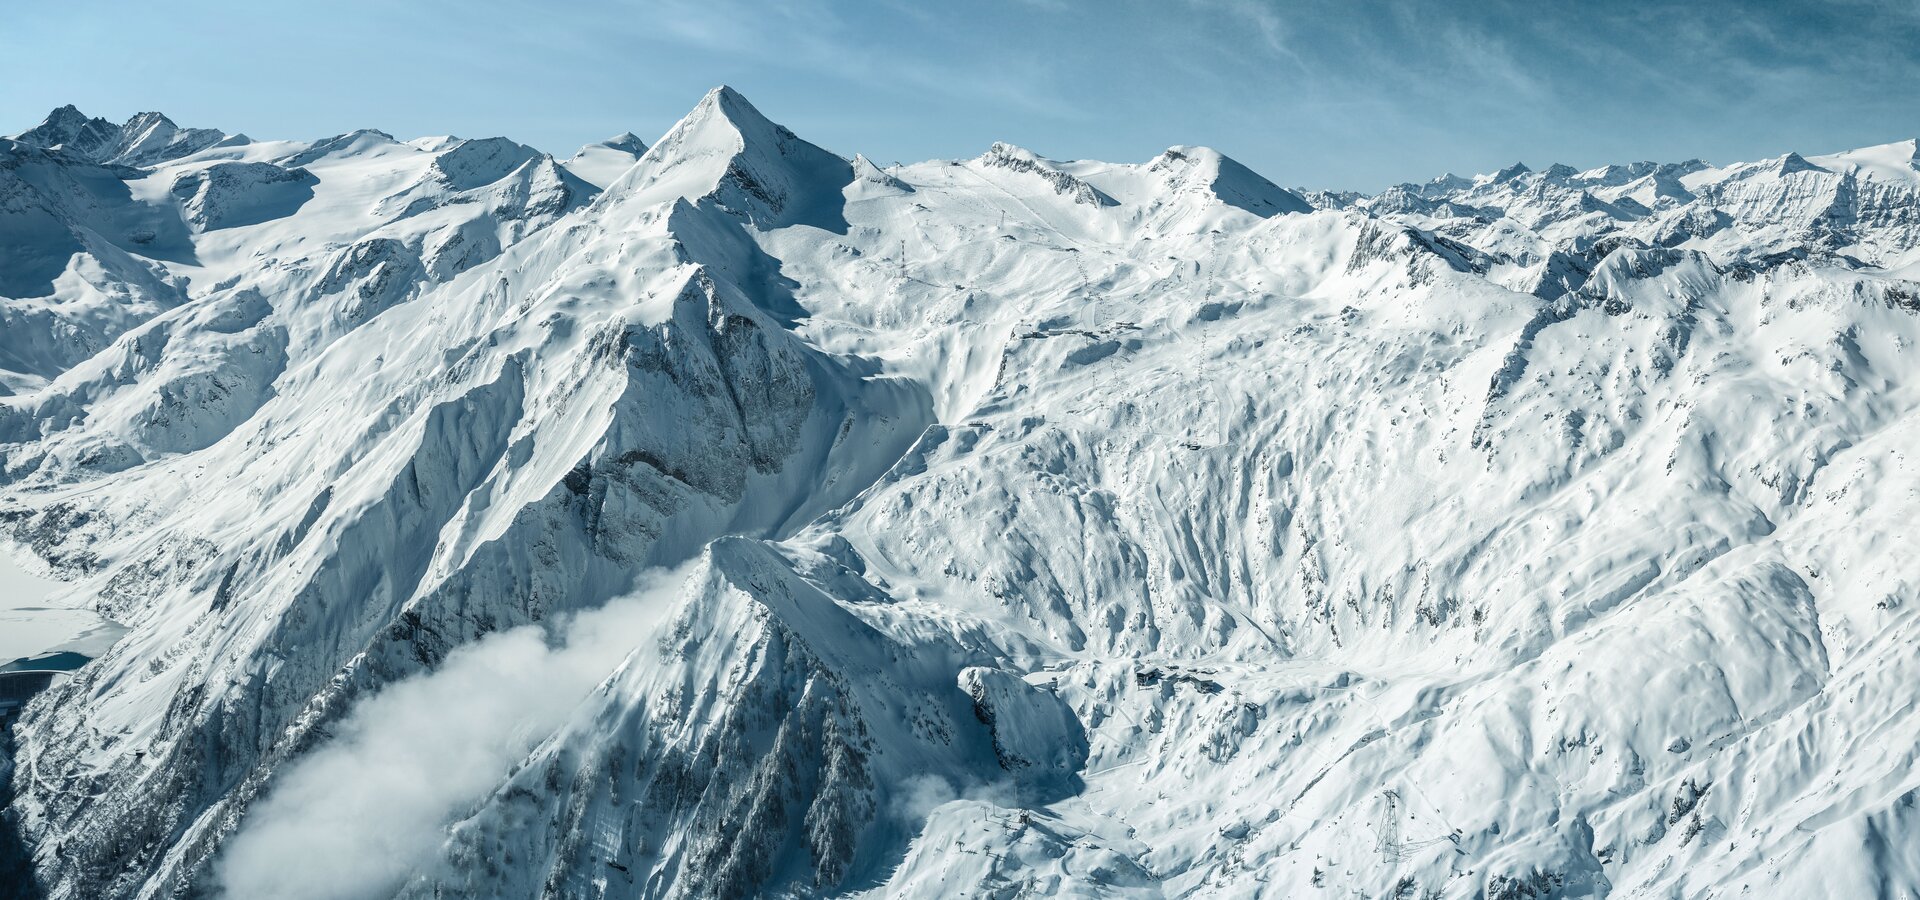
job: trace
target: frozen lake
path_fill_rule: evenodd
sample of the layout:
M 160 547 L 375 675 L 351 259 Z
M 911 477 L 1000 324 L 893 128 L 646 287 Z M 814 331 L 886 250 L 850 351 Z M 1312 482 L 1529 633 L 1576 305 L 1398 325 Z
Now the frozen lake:
M 0 669 L 17 662 L 62 652 L 94 657 L 105 651 L 124 630 L 90 610 L 54 605 L 49 598 L 62 586 L 61 582 L 35 575 L 22 566 L 11 551 L 0 549 Z

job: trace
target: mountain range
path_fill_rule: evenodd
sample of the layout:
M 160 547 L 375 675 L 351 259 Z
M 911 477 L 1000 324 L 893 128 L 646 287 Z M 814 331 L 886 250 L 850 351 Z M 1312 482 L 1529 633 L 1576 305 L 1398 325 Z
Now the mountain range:
M 1059 160 L 1001 142 L 972 158 L 887 166 L 818 148 L 720 87 L 650 146 L 628 132 L 562 160 L 506 138 L 401 140 L 372 129 L 311 141 L 262 141 L 142 114 L 119 126 L 66 107 L 0 145 L 0 533 L 128 633 L 28 706 L 10 737 L 0 876 L 20 898 L 1208 897 L 1587 898 L 1902 896 L 1920 892 L 1920 618 L 1920 349 L 1920 154 L 1914 142 L 1748 163 L 1514 167 L 1363 194 L 1286 188 L 1215 150 L 1178 145 L 1141 164 Z

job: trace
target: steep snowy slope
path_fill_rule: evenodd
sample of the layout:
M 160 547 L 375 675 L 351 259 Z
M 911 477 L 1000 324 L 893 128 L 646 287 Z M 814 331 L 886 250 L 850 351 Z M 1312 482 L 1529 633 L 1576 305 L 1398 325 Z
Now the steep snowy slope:
M 191 262 L 194 251 L 186 226 L 171 209 L 135 198 L 127 183 L 138 171 L 94 164 L 13 141 L 0 141 L 0 238 L 7 248 L 6 265 L 0 269 L 0 393 L 15 394 L 36 390 L 68 368 L 96 354 L 131 327 L 186 300 L 185 285 L 167 269 L 166 262 Z
M 596 191 L 541 154 L 503 139 L 455 141 L 428 152 L 371 131 L 304 145 L 254 143 L 208 150 L 151 170 L 95 170 L 50 155 L 46 166 L 61 173 L 88 171 L 118 194 L 108 212 L 124 220 L 165 222 L 135 232 L 135 241 L 158 231 L 179 248 L 164 260 L 130 258 L 151 270 L 161 302 L 128 305 L 94 300 L 141 286 L 82 279 L 88 257 L 76 253 L 49 297 L 19 300 L 24 315 L 66 317 L 101 306 L 117 314 L 82 341 L 52 340 L 66 355 L 23 370 L 17 378 L 45 378 L 43 389 L 0 411 L 0 442 L 21 442 L 0 467 L 0 480 L 34 484 L 72 480 L 78 472 L 118 472 L 166 454 L 208 447 L 253 415 L 274 392 L 276 381 L 379 312 L 499 254 L 501 249 L 586 203 Z M 6 335 L 9 348 L 47 339 L 25 329 Z
M 567 170 L 593 185 L 604 188 L 630 169 L 647 148 L 641 140 L 630 132 L 625 132 L 608 140 L 583 146 L 563 164 Z
M 1916 548 L 1920 285 L 1909 280 L 1920 196 L 1912 143 L 1744 166 L 1640 164 L 1442 179 L 1365 198 L 1286 190 L 1209 148 L 1175 147 L 1140 165 L 1060 160 L 1001 143 L 977 157 L 884 168 L 814 147 L 722 87 L 652 145 L 616 139 L 561 163 L 507 139 L 400 141 L 365 131 L 307 144 L 229 141 L 140 167 L 101 163 L 112 127 L 63 110 L 12 150 L 17 237 L 71 234 L 8 267 L 7 397 L 0 398 L 0 522 L 132 630 L 74 680 L 36 700 L 15 732 L 8 846 L 47 897 L 1421 896 L 1502 898 L 1889 895 L 1920 890 L 1914 809 Z

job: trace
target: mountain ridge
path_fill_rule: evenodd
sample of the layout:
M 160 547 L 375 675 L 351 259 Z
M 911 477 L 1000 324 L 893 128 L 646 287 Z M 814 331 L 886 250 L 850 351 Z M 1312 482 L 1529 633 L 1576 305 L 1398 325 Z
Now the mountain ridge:
M 0 531 L 68 575 L 129 636 L 27 707 L 8 758 L 7 839 L 45 897 L 333 896 L 327 873 L 354 867 L 360 896 L 946 896 L 960 891 L 1157 897 L 1282 895 L 1647 897 L 1920 889 L 1889 857 L 1911 848 L 1914 659 L 1916 465 L 1920 170 L 1901 143 L 1788 161 L 1505 170 L 1359 196 L 1286 190 L 1215 151 L 1181 145 L 1140 164 L 1055 159 L 1000 143 L 978 157 L 882 167 L 815 147 L 720 86 L 649 147 L 618 146 L 590 173 L 505 138 L 402 141 L 369 131 L 304 142 L 142 137 L 139 167 L 23 144 L 0 145 L 0 236 L 65 235 L 30 267 L 9 256 L 0 307 Z M 456 679 L 489 664 L 587 672 L 500 699 L 552 711 L 535 735 L 480 729 L 371 780 L 421 789 L 361 792 L 336 767 L 384 744 L 378 699 L 485 704 Z M 566 623 L 627 603 L 649 622 L 592 653 Z M 74 109 L 38 138 L 59 147 L 103 131 Z M 292 815 L 274 797 L 327 783 Z

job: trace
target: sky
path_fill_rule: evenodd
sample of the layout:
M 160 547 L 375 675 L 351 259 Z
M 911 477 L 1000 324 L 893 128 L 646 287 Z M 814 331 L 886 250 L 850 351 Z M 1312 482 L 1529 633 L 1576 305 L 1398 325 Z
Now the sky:
M 115 120 L 154 108 L 182 123 L 269 138 L 310 139 L 370 126 L 398 135 L 508 136 L 565 157 L 581 144 L 628 130 L 651 142 L 717 84 L 731 84 L 773 119 L 829 150 L 885 162 L 972 157 L 1002 139 L 1058 159 L 1145 160 L 1171 144 L 1209 144 L 1287 186 L 1369 190 L 1450 172 L 1490 172 L 1510 163 L 1590 165 L 1642 159 L 1730 161 L 1830 152 L 1920 136 L 1920 0 L 1831 0 L 1827 2 L 1443 0 L 787 0 L 329 0 L 9 3 L 0 32 L 0 133 L 24 131 L 62 103 Z

